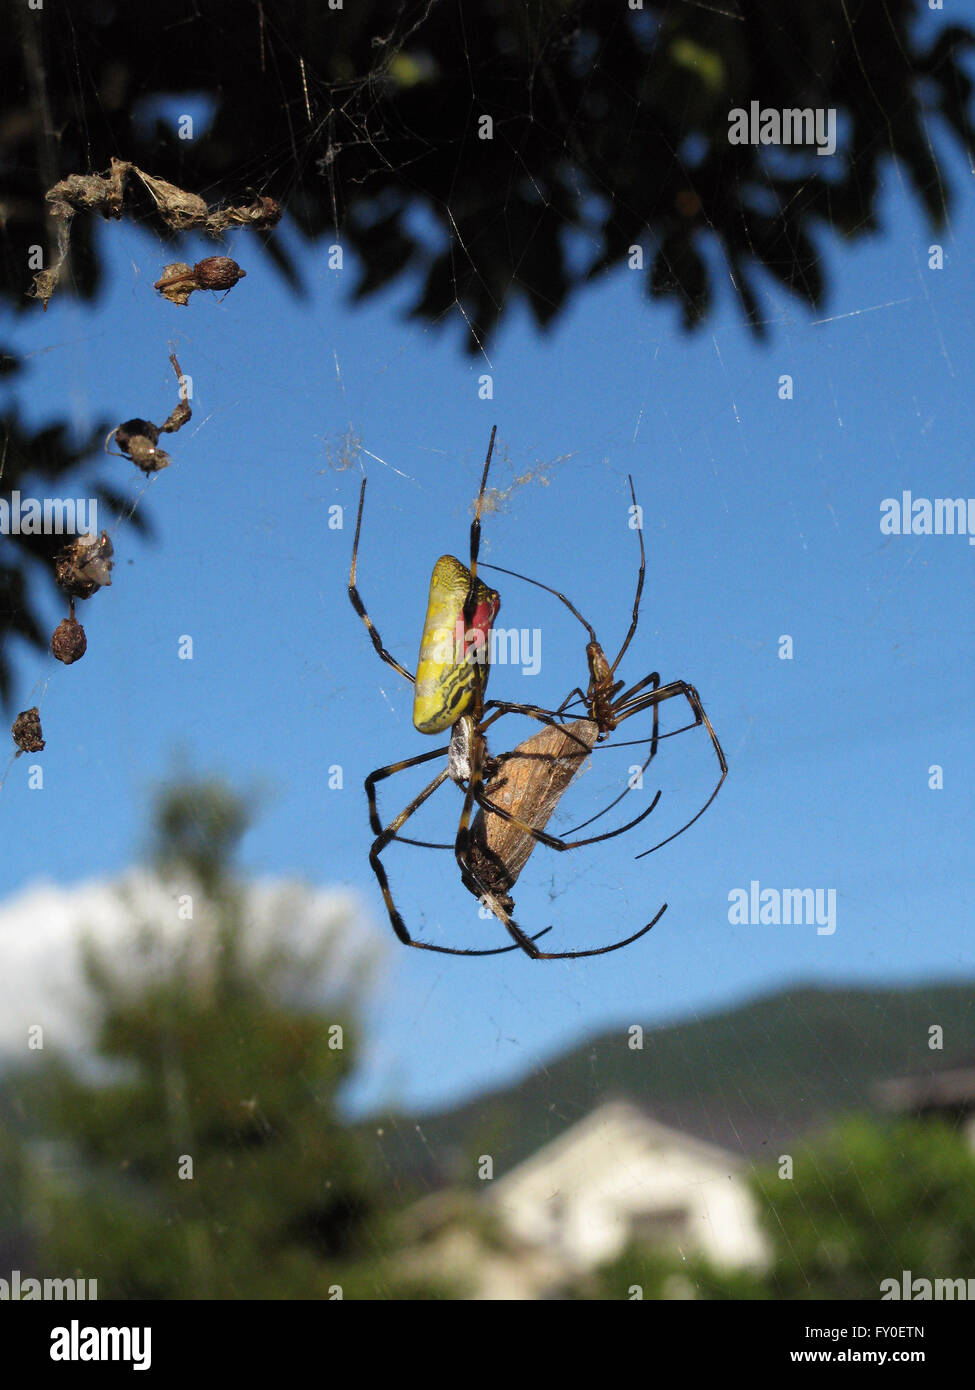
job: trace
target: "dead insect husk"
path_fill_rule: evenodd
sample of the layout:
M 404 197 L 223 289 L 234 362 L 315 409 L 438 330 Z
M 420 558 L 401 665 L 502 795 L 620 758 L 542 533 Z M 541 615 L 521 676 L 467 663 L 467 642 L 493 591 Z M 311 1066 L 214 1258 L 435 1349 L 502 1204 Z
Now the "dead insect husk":
M 87 599 L 99 588 L 111 585 L 111 571 L 113 567 L 113 545 L 106 531 L 102 531 L 100 535 L 87 534 L 79 536 L 62 550 L 56 560 L 56 579 L 59 586 L 73 599 Z
M 160 429 L 150 421 L 134 418 L 124 422 L 113 431 L 114 439 L 122 453 L 129 458 L 146 474 L 150 474 L 169 466 L 171 458 L 167 452 L 157 447 Z
M 543 830 L 571 781 L 580 772 L 599 735 L 598 724 L 584 718 L 565 725 L 548 725 L 507 753 L 495 758 L 495 769 L 483 788 L 488 799 L 534 829 Z M 508 912 L 514 908 L 510 892 L 539 841 L 504 819 L 481 808 L 471 825 L 470 864 L 481 883 L 495 894 Z
M 214 256 L 202 260 L 193 267 L 194 275 L 201 289 L 212 290 L 223 290 L 230 289 L 246 276 L 246 271 L 240 268 L 236 262 L 228 257 Z
M 62 620 L 52 635 L 51 647 L 53 655 L 64 664 L 69 665 L 82 658 L 88 648 L 84 627 L 72 616 Z
M 36 706 L 19 713 L 12 726 L 11 732 L 18 749 L 17 758 L 24 752 L 33 753 L 43 751 L 45 746 L 39 715 L 39 710 Z
M 194 290 L 226 291 L 234 287 L 247 274 L 233 259 L 223 256 L 212 256 L 204 259 L 192 266 L 179 262 L 164 266 L 162 277 L 154 283 L 154 288 L 173 303 L 185 306 Z
M 35 274 L 31 295 L 46 309 L 69 249 L 69 229 L 73 217 L 80 213 L 98 212 L 107 219 L 121 219 L 126 201 L 138 216 L 138 197 L 134 208 L 131 196 L 133 180 L 138 180 L 152 198 L 158 216 L 168 228 L 178 232 L 199 228 L 212 237 L 218 237 L 229 228 L 247 226 L 257 230 L 269 229 L 277 224 L 282 214 L 282 206 L 268 195 L 255 195 L 250 202 L 239 206 L 211 207 L 198 195 L 145 172 L 130 162 L 112 158 L 108 174 L 72 174 L 54 184 L 45 194 L 51 217 L 60 223 L 55 264 Z M 179 304 L 185 301 L 166 289 L 165 295 Z M 192 271 L 192 267 L 179 265 L 166 270 Z M 202 286 L 194 283 L 185 293 Z M 231 286 L 204 286 L 208 288 L 227 288 Z

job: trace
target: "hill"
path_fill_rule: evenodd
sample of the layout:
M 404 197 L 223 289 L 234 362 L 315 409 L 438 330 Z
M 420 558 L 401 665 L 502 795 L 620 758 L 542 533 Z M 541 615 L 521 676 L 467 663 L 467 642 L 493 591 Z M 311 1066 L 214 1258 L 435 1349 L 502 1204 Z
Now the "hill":
M 558 1057 L 512 1086 L 483 1095 L 450 1110 L 413 1117 L 397 1114 L 374 1118 L 361 1128 L 383 1169 L 425 1187 L 475 1181 L 475 1160 L 479 1154 L 492 1154 L 497 1177 L 569 1127 L 604 1100 L 622 1097 L 663 1123 L 757 1161 L 775 1158 L 800 1136 L 851 1110 L 879 1113 L 875 1085 L 898 1076 L 931 1074 L 970 1064 L 975 1057 L 975 984 L 928 985 L 907 989 L 793 988 L 727 1011 L 644 1032 L 642 1050 L 629 1047 L 628 1025 L 602 1034 Z M 937 1023 L 945 1030 L 943 1051 L 928 1050 L 929 1029 Z

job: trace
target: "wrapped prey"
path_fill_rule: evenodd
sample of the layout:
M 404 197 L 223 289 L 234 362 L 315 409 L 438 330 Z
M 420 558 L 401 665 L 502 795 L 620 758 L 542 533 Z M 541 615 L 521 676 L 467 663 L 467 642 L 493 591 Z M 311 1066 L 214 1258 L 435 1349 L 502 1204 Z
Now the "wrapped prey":
M 599 725 L 591 720 L 581 719 L 565 725 L 546 725 L 511 751 L 492 760 L 492 772 L 483 789 L 487 799 L 536 830 L 543 830 L 567 788 L 583 766 L 599 735 Z M 500 816 L 479 808 L 471 829 L 469 863 L 475 874 L 509 913 L 514 909 L 510 892 L 539 840 Z

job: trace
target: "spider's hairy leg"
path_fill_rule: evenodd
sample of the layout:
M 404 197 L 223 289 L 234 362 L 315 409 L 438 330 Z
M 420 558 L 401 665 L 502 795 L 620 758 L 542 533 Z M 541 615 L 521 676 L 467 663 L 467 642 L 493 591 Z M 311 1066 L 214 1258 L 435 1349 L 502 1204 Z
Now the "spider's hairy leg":
M 481 517 L 487 481 L 496 439 L 497 426 L 493 425 L 490 437 L 473 518 L 471 523 L 469 543 L 469 561 L 468 566 L 470 578 L 469 590 L 463 606 L 463 627 L 465 635 L 470 628 L 478 605 L 479 591 L 477 572 L 481 534 Z M 475 694 L 475 705 L 479 714 L 487 678 L 487 666 L 478 661 L 476 648 L 472 674 Z M 497 609 L 496 605 L 492 617 L 496 615 Z
M 354 609 L 365 625 L 375 649 L 380 658 L 398 672 L 411 683 L 415 683 L 415 677 L 385 649 L 379 633 L 372 622 L 357 589 L 357 559 L 367 479 L 363 478 L 360 493 L 353 549 L 350 567 L 348 587 L 349 598 Z
M 497 755 L 487 785 L 474 790 L 479 809 L 464 844 L 464 858 L 478 876 L 510 905 L 510 892 L 568 786 L 579 773 L 599 734 L 598 726 L 590 720 L 580 720 L 566 727 L 553 723 L 520 744 L 511 752 Z
M 385 868 L 381 860 L 382 852 L 396 836 L 397 832 L 415 812 L 448 778 L 449 770 L 446 766 L 386 827 L 381 829 L 370 849 L 369 861 L 378 882 L 393 930 L 402 944 L 416 948 L 444 954 L 471 956 L 484 956 L 506 953 L 519 947 L 521 943 L 516 940 L 516 945 L 485 950 L 451 948 L 415 940 L 411 936 L 393 898 Z M 427 760 L 437 754 L 428 754 L 400 765 L 407 766 Z M 379 770 L 389 775 L 398 768 L 391 767 Z M 537 936 L 544 935 L 547 928 Z
M 637 700 L 635 704 L 623 717 L 628 717 L 650 702 L 659 703 L 666 699 L 681 696 L 686 698 L 695 716 L 694 726 L 703 724 L 708 734 L 720 767 L 720 776 L 709 798 L 693 817 L 675 832 L 636 857 L 643 858 L 679 836 L 700 818 L 715 799 L 728 773 L 728 765 L 720 743 L 695 687 L 682 680 L 676 680 L 655 690 Z
M 483 769 L 486 744 L 481 734 L 480 742 L 472 762 L 455 848 L 455 855 L 465 884 L 496 917 L 513 937 L 519 947 L 532 959 L 571 959 L 606 954 L 630 944 L 649 932 L 666 910 L 667 904 L 663 904 L 651 921 L 627 938 L 604 947 L 579 951 L 550 953 L 539 951 L 534 942 L 539 937 L 529 938 L 513 919 L 508 906 L 510 898 L 494 891 L 480 870 L 482 866 L 491 864 L 491 858 L 485 856 L 477 868 L 472 864 L 469 853 L 471 842 L 470 818 L 471 810 L 483 790 Z M 518 825 L 519 830 L 533 838 L 546 839 L 531 826 L 519 822 L 499 809 L 496 813 Z M 575 759 L 575 766 L 565 785 L 577 769 L 579 756 L 571 745 L 583 735 L 580 730 L 565 740 L 571 756 Z M 536 741 L 553 737 L 549 729 L 533 737 Z M 552 803 L 553 810 L 564 785 Z M 598 730 L 592 725 L 593 739 Z
M 370 825 L 375 836 L 380 837 L 385 833 L 378 810 L 375 789 L 377 783 L 397 773 L 444 755 L 448 752 L 448 744 L 429 752 L 418 755 L 375 770 L 367 776 L 364 783 L 368 801 Z M 422 801 L 412 808 L 415 811 Z M 431 785 L 430 791 L 437 789 Z
M 449 775 L 445 766 L 388 825 L 380 830 L 370 849 L 369 860 L 378 881 L 392 926 L 400 941 L 408 945 L 413 945 L 412 939 L 393 900 L 385 870 L 380 858 L 383 850 L 396 836 L 396 832 L 443 783 Z M 370 811 L 371 819 L 375 808 L 371 800 Z
M 640 554 L 640 565 L 630 627 L 622 645 L 610 669 L 611 675 L 615 673 L 637 629 L 641 599 L 645 577 L 646 562 L 644 545 L 642 533 L 642 516 L 640 524 L 636 527 L 639 542 Z M 631 514 L 634 518 L 638 515 L 639 509 L 636 500 L 632 475 L 627 475 L 631 494 L 633 510 Z
M 635 789 L 635 780 L 628 778 L 625 787 L 609 804 L 582 822 L 572 827 L 566 834 L 572 836 L 592 824 L 610 811 Z M 659 702 L 655 702 L 652 707 L 652 731 L 649 737 L 650 750 L 640 769 L 640 775 L 646 772 L 657 753 L 659 738 Z M 659 689 L 660 679 L 658 672 L 653 672 L 636 686 L 634 690 L 643 689 L 648 683 L 652 685 L 654 690 Z M 601 745 L 602 749 L 625 745 L 612 743 Z M 661 793 L 658 789 L 655 799 L 654 806 L 659 801 Z M 642 744 L 648 740 L 639 740 Z

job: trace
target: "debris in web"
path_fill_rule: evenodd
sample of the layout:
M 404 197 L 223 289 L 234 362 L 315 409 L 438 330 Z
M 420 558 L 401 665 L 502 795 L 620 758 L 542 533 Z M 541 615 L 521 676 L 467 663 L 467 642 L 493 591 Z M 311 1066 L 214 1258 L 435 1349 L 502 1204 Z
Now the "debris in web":
M 336 471 L 346 471 L 356 464 L 362 449 L 362 442 L 360 434 L 350 426 L 341 436 L 326 438 L 326 460 L 329 466 Z
M 172 461 L 171 456 L 157 445 L 160 433 L 175 433 L 191 419 L 192 411 L 188 401 L 188 385 L 174 353 L 169 358 L 179 384 L 179 401 L 165 421 L 159 427 L 148 420 L 136 417 L 126 420 L 114 428 L 106 438 L 105 453 L 128 458 L 148 475 L 168 467 Z M 119 448 L 114 451 L 108 447 L 113 440 Z
M 107 532 L 103 530 L 100 535 L 84 534 L 77 537 L 60 552 L 56 560 L 56 581 L 70 598 L 87 599 L 101 587 L 111 585 L 111 572 L 113 565 L 113 545 Z
M 112 158 L 108 174 L 73 174 L 55 184 L 45 195 L 51 217 L 59 222 L 55 264 L 35 274 L 31 296 L 39 300 L 45 310 L 53 294 L 69 251 L 71 222 L 78 213 L 98 212 L 106 219 L 120 220 L 128 203 L 129 211 L 140 186 L 148 192 L 164 225 L 176 233 L 198 229 L 214 237 L 233 227 L 250 227 L 256 230 L 266 230 L 276 225 L 282 214 L 281 204 L 267 195 L 257 195 L 249 202 L 238 206 L 210 207 L 201 197 L 145 172 L 129 161 Z M 205 260 L 194 267 L 180 267 L 193 274 L 209 263 Z M 208 261 L 236 265 L 224 257 L 212 257 Z M 194 285 L 194 288 L 227 288 L 231 286 Z M 238 270 L 237 280 L 244 274 Z
M 550 482 L 549 473 L 553 466 L 553 462 L 539 462 L 533 467 L 515 478 L 506 489 L 490 488 L 484 492 L 482 504 L 482 515 L 504 512 L 508 500 L 516 489 L 535 482 L 542 486 L 548 486 Z M 476 508 L 476 500 L 471 506 L 471 512 Z
M 233 259 L 223 256 L 207 257 L 192 266 L 186 263 L 176 262 L 164 266 L 162 277 L 154 283 L 154 288 L 172 303 L 183 306 L 187 304 L 190 296 L 195 290 L 230 291 L 247 273 Z
M 52 635 L 51 648 L 53 655 L 65 665 L 69 665 L 81 659 L 87 650 L 87 640 L 83 626 L 74 616 L 74 599 L 70 600 L 70 615 L 59 624 Z
M 75 616 L 75 599 L 86 600 L 101 588 L 111 585 L 111 572 L 113 565 L 113 544 L 104 529 L 99 535 L 85 534 L 77 537 L 65 547 L 56 558 L 55 569 L 57 583 L 69 597 L 70 615 L 60 623 L 52 635 L 51 648 L 53 655 L 66 666 L 82 659 L 87 649 L 87 640 L 84 628 Z
M 18 714 L 11 728 L 12 735 L 18 751 L 14 757 L 19 757 L 23 752 L 31 753 L 42 752 L 45 747 L 38 707 L 35 706 Z

